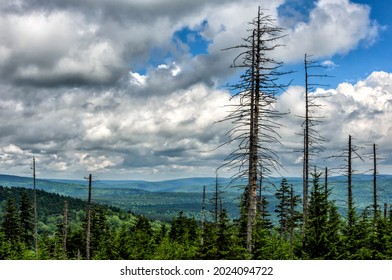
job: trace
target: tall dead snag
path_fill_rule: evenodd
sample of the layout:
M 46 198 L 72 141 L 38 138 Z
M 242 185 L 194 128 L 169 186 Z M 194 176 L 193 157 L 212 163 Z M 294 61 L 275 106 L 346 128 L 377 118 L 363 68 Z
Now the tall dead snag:
M 324 188 L 324 192 L 326 197 L 328 197 L 328 169 L 326 166 L 325 171 L 325 175 Z
M 36 189 L 36 164 L 35 157 L 33 157 L 33 167 L 32 165 L 33 173 L 33 196 L 34 196 L 33 200 L 34 218 L 34 234 L 35 252 L 35 256 L 38 257 L 38 239 L 37 220 L 37 208 Z
M 355 211 L 353 205 L 352 184 L 352 176 L 353 172 L 352 165 L 352 154 L 353 150 L 352 145 L 352 137 L 350 134 L 349 137 L 348 152 L 348 156 L 347 163 L 348 163 L 347 167 L 347 171 L 348 185 L 347 184 L 348 190 L 347 204 L 348 206 L 348 227 L 352 229 L 353 223 L 354 225 Z
M 87 216 L 87 220 L 86 239 L 86 256 L 87 260 L 90 260 L 90 243 L 91 225 L 91 198 L 92 180 L 92 175 L 90 174 L 88 178 L 88 197 Z
M 68 221 L 67 217 L 68 209 L 67 202 L 65 199 L 64 203 L 63 218 L 63 230 L 62 228 L 63 236 L 63 240 L 62 244 L 63 248 L 63 256 L 66 260 L 67 258 L 67 235 Z
M 215 208 L 214 206 L 215 211 L 214 214 L 215 219 L 214 219 L 216 227 L 218 224 L 219 210 L 219 201 L 220 195 L 219 190 L 218 177 L 218 173 L 216 173 L 215 191 L 214 196 L 214 202 Z
M 215 186 L 211 200 L 210 200 L 213 205 L 213 214 L 215 226 L 218 227 L 219 222 L 219 218 L 221 214 L 221 212 L 220 205 L 222 201 L 222 196 L 223 192 L 220 189 L 219 181 L 218 172 L 216 172 L 215 182 Z
M 203 186 L 202 201 L 202 215 L 201 226 L 202 232 L 201 245 L 205 244 L 204 243 L 204 237 L 205 221 L 205 204 L 206 190 L 206 186 Z
M 345 173 L 347 177 L 347 228 L 350 232 L 355 222 L 355 216 L 356 214 L 354 205 L 352 187 L 353 187 L 352 180 L 353 175 L 355 171 L 353 168 L 353 159 L 360 159 L 363 163 L 364 161 L 358 151 L 363 148 L 353 144 L 353 137 L 349 134 L 348 147 L 340 155 L 336 156 L 332 156 L 329 158 L 340 158 L 344 160 L 344 164 L 338 167 L 337 169 Z
M 227 117 L 223 121 L 230 121 L 234 126 L 228 133 L 229 139 L 225 144 L 239 143 L 237 147 L 227 158 L 222 167 L 226 167 L 230 170 L 238 170 L 233 177 L 248 180 L 244 192 L 244 209 L 242 218 L 246 220 L 246 246 L 249 252 L 252 253 L 253 232 L 256 221 L 257 207 L 257 187 L 262 167 L 264 176 L 268 176 L 279 167 L 278 158 L 273 147 L 276 143 L 280 143 L 277 131 L 279 125 L 276 120 L 281 114 L 275 110 L 276 95 L 285 86 L 277 84 L 278 77 L 284 73 L 277 71 L 283 65 L 268 55 L 278 46 L 277 42 L 281 37 L 282 28 L 277 27 L 271 17 L 263 14 L 259 7 L 257 17 L 250 22 L 249 36 L 243 39 L 243 44 L 227 49 L 237 49 L 241 52 L 234 60 L 232 67 L 245 69 L 239 82 L 231 87 L 235 93 L 233 97 L 238 103 L 232 106 Z
M 375 229 L 377 225 L 378 209 L 377 190 L 377 164 L 376 149 L 376 145 L 374 142 L 373 147 L 373 202 L 374 220 L 374 225 Z
M 312 79 L 319 78 L 328 77 L 327 75 L 323 75 L 312 73 L 312 69 L 325 67 L 310 59 L 311 55 L 305 54 L 304 59 L 305 83 L 305 116 L 300 117 L 305 119 L 302 124 L 304 141 L 303 150 L 303 158 L 304 162 L 303 167 L 303 223 L 304 229 L 306 224 L 308 211 L 309 183 L 310 164 L 313 158 L 323 150 L 322 144 L 325 140 L 320 134 L 316 128 L 317 125 L 321 122 L 321 118 L 316 116 L 317 112 L 316 111 L 321 105 L 317 103 L 317 99 L 325 96 L 316 95 L 311 93 L 317 87 L 327 85 L 313 82 Z

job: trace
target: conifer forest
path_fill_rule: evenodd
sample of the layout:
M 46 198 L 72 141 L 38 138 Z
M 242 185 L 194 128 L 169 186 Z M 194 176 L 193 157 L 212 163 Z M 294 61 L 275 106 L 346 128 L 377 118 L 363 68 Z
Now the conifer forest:
M 290 178 L 280 177 L 276 184 L 276 175 L 282 167 L 279 158 L 282 130 L 279 120 L 285 117 L 290 112 L 279 112 L 276 106 L 277 98 L 290 84 L 280 83 L 292 75 L 270 54 L 277 48 L 286 48 L 278 43 L 284 36 L 284 30 L 278 26 L 273 18 L 267 15 L 259 8 L 242 35 L 242 44 L 228 47 L 221 52 L 238 53 L 231 66 L 241 72 L 239 80 L 228 85 L 232 98 L 226 106 L 227 114 L 224 119 L 217 119 L 216 123 L 230 126 L 226 142 L 220 144 L 216 149 L 234 147 L 214 173 L 224 176 L 229 169 L 228 188 L 235 187 L 239 189 L 235 215 L 226 208 L 225 195 L 217 186 L 207 194 L 205 189 L 193 196 L 197 203 L 197 216 L 187 211 L 186 206 L 168 219 L 154 219 L 143 213 L 136 213 L 117 204 L 104 203 L 105 193 L 98 197 L 95 192 L 92 175 L 86 178 L 86 186 L 83 199 L 36 188 L 35 158 L 33 158 L 33 177 L 29 188 L 14 186 L 0 186 L 0 259 L 11 260 L 207 260 L 366 260 L 392 259 L 392 202 L 379 197 L 377 162 L 377 142 L 372 145 L 371 155 L 364 155 L 354 136 L 347 135 L 347 146 L 338 155 L 329 155 L 325 162 L 331 163 L 331 167 L 319 166 L 321 155 L 328 143 L 327 135 L 319 130 L 319 124 L 328 122 L 327 118 L 320 117 L 323 109 L 322 102 L 328 95 L 314 94 L 315 88 L 321 87 L 328 78 L 321 65 L 309 54 L 304 54 L 304 85 L 305 89 L 304 116 L 298 116 L 302 121 L 302 125 L 296 129 L 301 141 L 301 153 L 302 174 L 297 174 L 296 178 L 301 178 L 301 183 L 294 186 Z M 366 161 L 373 165 L 367 186 L 373 200 L 366 205 L 359 208 L 355 190 L 356 163 Z M 331 185 L 331 171 L 344 177 L 344 195 L 338 205 L 333 194 L 335 190 Z M 266 196 L 266 186 L 272 186 L 273 192 Z M 155 200 L 164 199 L 163 194 L 157 193 Z M 131 196 L 137 193 L 122 193 Z M 275 183 L 270 183 L 274 175 Z

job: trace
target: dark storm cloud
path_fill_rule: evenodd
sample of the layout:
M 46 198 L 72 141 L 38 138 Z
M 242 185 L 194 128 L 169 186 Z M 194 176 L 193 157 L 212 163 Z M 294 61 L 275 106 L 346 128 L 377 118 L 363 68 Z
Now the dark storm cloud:
M 27 1 L 23 1 L 20 9 L 24 10 L 41 9 L 51 11 L 61 9 L 59 10 L 67 9 L 76 11 L 80 11 L 94 17 L 100 17 L 106 20 L 112 20 L 122 22 L 130 22 L 134 21 L 140 23 L 150 22 L 162 17 L 167 17 L 171 20 L 175 21 L 192 13 L 199 13 L 206 5 L 212 8 L 216 6 L 223 5 L 230 2 L 236 2 L 232 0 L 202 0 L 196 1 L 158 0 L 154 1 L 144 0 L 135 1 L 115 0 L 110 1 L 104 0 L 86 0 L 82 1 L 74 0 L 69 0 L 65 1 L 59 0 L 31 0 Z
M 187 25 L 184 20 L 195 17 L 204 9 L 211 9 L 217 5 L 223 5 L 222 1 L 47 1 L 40 1 L 20 1 L 16 4 L 12 2 L 4 2 L 1 10 L 2 16 L 0 31 L 2 39 L 1 45 L 4 55 L 0 70 L 4 80 L 8 80 L 17 85 L 30 85 L 44 87 L 92 85 L 113 85 L 125 76 L 133 63 L 147 61 L 153 48 L 170 49 L 173 43 L 171 36 L 177 29 Z M 194 84 L 191 80 L 179 84 Z M 198 20 L 193 24 L 199 24 Z

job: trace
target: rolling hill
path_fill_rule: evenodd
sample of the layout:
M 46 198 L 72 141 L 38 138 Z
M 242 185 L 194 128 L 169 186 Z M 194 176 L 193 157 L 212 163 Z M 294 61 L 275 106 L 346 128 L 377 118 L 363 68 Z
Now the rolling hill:
M 215 189 L 215 178 L 204 177 L 206 178 L 189 178 L 152 182 L 137 180 L 102 180 L 93 182 L 92 198 L 94 202 L 115 206 L 138 214 L 142 214 L 154 219 L 169 220 L 181 210 L 190 215 L 200 219 L 203 186 L 206 186 L 207 194 L 207 209 L 213 209 L 212 194 Z M 36 179 L 37 189 L 86 200 L 88 192 L 87 188 L 88 183 L 84 180 Z M 355 175 L 353 181 L 353 190 L 355 205 L 358 211 L 362 211 L 366 207 L 372 204 L 373 198 L 372 175 Z M 234 186 L 230 185 L 231 179 L 227 178 L 219 178 L 219 184 L 224 206 L 228 211 L 232 218 L 238 217 L 239 212 L 238 208 L 242 191 L 238 186 L 245 182 L 238 181 Z M 338 176 L 329 178 L 329 186 L 332 190 L 331 199 L 335 201 L 341 213 L 345 213 L 347 192 L 346 177 Z M 379 204 L 382 208 L 385 203 L 392 204 L 392 175 L 378 175 L 378 194 Z M 33 182 L 32 178 L 7 175 L 0 175 L 0 186 L 33 188 Z M 273 214 L 277 202 L 274 193 L 280 184 L 281 178 L 271 178 L 265 184 L 263 193 L 270 203 L 269 210 Z M 302 194 L 302 178 L 287 178 L 289 184 L 293 184 L 294 189 L 297 194 Z

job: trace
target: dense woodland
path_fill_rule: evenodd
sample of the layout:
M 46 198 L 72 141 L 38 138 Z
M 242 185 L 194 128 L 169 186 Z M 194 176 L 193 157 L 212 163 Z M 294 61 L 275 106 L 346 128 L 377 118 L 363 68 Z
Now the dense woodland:
M 373 213 L 371 206 L 358 214 L 354 206 L 349 220 L 340 214 L 334 202 L 329 199 L 330 191 L 322 178 L 322 173 L 314 171 L 312 175 L 308 214 L 308 222 L 303 227 L 300 196 L 293 193 L 293 187 L 284 177 L 275 195 L 279 202 L 274 210 L 278 219 L 273 221 L 268 210 L 268 201 L 263 197 L 258 197 L 258 213 L 256 226 L 254 230 L 253 251 L 251 255 L 246 246 L 246 219 L 231 220 L 226 210 L 221 204 L 216 208 L 215 219 L 200 221 L 181 212 L 168 222 L 152 221 L 145 217 L 102 205 L 91 205 L 90 259 L 116 260 L 121 259 L 312 259 L 392 259 L 392 216 L 389 211 Z M 86 216 L 87 202 L 81 200 L 37 190 L 37 213 L 38 221 L 37 252 L 36 256 L 34 237 L 33 189 L 0 187 L 0 259 L 86 259 Z M 67 201 L 67 213 L 64 212 L 64 201 Z M 246 209 L 240 204 L 241 209 Z

